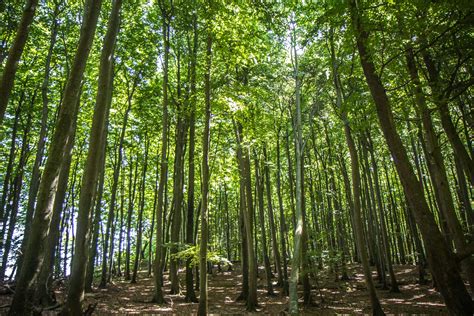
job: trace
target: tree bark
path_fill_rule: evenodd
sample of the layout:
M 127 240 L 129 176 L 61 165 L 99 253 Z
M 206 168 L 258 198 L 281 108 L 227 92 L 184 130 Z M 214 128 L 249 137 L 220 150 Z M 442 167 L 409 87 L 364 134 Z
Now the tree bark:
M 98 250 L 99 235 L 101 227 L 102 207 L 102 199 L 104 187 L 105 173 L 105 147 L 101 158 L 101 170 L 98 182 L 99 181 L 95 198 L 95 206 L 94 217 L 92 223 L 92 236 L 91 245 L 89 248 L 89 255 L 86 273 L 85 284 L 84 288 L 86 292 L 92 292 L 92 287 Z M 106 146 L 104 141 L 104 146 Z
M 126 242 L 125 275 L 125 280 L 131 280 L 130 266 L 131 256 L 131 244 L 132 242 L 131 237 L 131 233 L 132 217 L 134 205 L 135 198 L 136 186 L 138 176 L 137 172 L 138 168 L 138 161 L 135 162 L 135 165 L 133 165 L 133 161 L 130 159 L 129 185 L 129 197 L 127 215 L 127 233 Z
M 276 231 L 272 201 L 270 171 L 269 165 L 270 161 L 268 159 L 267 152 L 265 144 L 263 148 L 264 162 L 264 171 L 266 191 L 268 213 L 270 225 L 271 238 L 274 257 L 275 259 L 275 264 L 278 275 L 278 285 L 283 286 L 284 282 L 284 278 L 281 265 L 281 258 L 280 253 L 278 247 L 278 243 Z
M 293 52 L 294 64 L 295 92 L 295 101 L 296 105 L 295 114 L 296 120 L 295 124 L 294 137 L 296 148 L 296 208 L 294 234 L 294 249 L 291 267 L 292 267 L 291 272 L 289 288 L 289 313 L 293 315 L 298 315 L 298 299 L 297 288 L 301 262 L 302 258 L 302 239 L 304 227 L 303 216 L 303 201 L 302 190 L 303 180 L 302 173 L 303 153 L 302 124 L 302 120 L 300 98 L 300 78 L 298 66 L 298 59 L 296 45 L 296 30 L 293 28 L 292 48 Z
M 274 295 L 272 280 L 273 275 L 272 272 L 268 253 L 267 242 L 267 238 L 265 225 L 264 206 L 264 195 L 263 172 L 256 155 L 254 159 L 255 165 L 255 180 L 257 196 L 258 201 L 259 219 L 261 229 L 261 233 L 264 264 L 265 270 L 267 291 L 267 295 L 272 296 Z
M 146 176 L 148 159 L 148 155 L 149 141 L 145 133 L 145 146 L 143 170 L 141 183 L 139 212 L 137 222 L 137 236 L 135 256 L 132 278 L 130 283 L 137 283 L 137 277 L 141 255 L 142 245 L 143 217 L 143 213 L 145 205 Z M 113 243 L 113 237 L 111 241 Z
M 168 68 L 170 44 L 169 43 L 169 32 L 170 28 L 169 23 L 171 15 L 164 7 L 161 7 L 162 13 L 162 26 L 164 51 L 163 62 L 163 97 L 162 130 L 162 135 L 160 171 L 160 178 L 158 190 L 158 197 L 156 213 L 156 242 L 154 280 L 154 293 L 153 302 L 160 304 L 165 303 L 162 288 L 163 285 L 162 276 L 164 257 L 163 238 L 163 225 L 164 203 L 165 205 L 164 197 L 167 175 L 168 163 L 167 158 L 168 136 Z
M 283 275 L 282 294 L 285 296 L 289 295 L 288 269 L 287 256 L 287 251 L 286 238 L 287 228 L 286 223 L 283 206 L 283 201 L 281 191 L 281 172 L 280 149 L 280 134 L 278 131 L 277 140 L 277 194 L 279 207 L 280 227 L 280 240 L 282 252 L 283 270 Z
M 205 86 L 205 114 L 203 138 L 202 142 L 203 146 L 203 155 L 201 171 L 202 175 L 201 196 L 202 200 L 201 207 L 201 230 L 199 254 L 200 286 L 200 295 L 199 300 L 198 315 L 202 316 L 207 315 L 208 309 L 207 268 L 206 270 L 207 260 L 208 234 L 208 218 L 209 196 L 209 158 L 210 136 L 211 106 L 211 76 L 212 54 L 212 37 L 210 31 L 208 29 L 206 48 L 206 71 L 204 80 Z
M 173 197 L 173 210 L 174 210 L 170 240 L 171 241 L 170 254 L 170 268 L 171 294 L 179 294 L 180 290 L 178 272 L 179 265 L 177 260 L 173 257 L 178 251 L 178 246 L 182 221 L 183 188 L 184 184 L 184 159 L 185 151 L 184 149 L 186 141 L 186 122 L 183 116 L 182 110 L 178 104 L 178 116 L 176 128 L 176 134 L 174 170 Z
M 194 208 L 195 198 L 194 194 L 195 188 L 195 131 L 195 114 L 197 97 L 196 96 L 196 71 L 197 61 L 198 41 L 197 18 L 196 13 L 193 16 L 193 44 L 191 60 L 190 89 L 191 98 L 190 102 L 189 131 L 189 137 L 188 176 L 187 216 L 186 227 L 186 243 L 189 245 L 195 245 L 194 234 Z M 186 295 L 185 300 L 189 302 L 198 302 L 194 289 L 193 283 L 193 269 L 191 265 L 191 259 L 186 260 Z

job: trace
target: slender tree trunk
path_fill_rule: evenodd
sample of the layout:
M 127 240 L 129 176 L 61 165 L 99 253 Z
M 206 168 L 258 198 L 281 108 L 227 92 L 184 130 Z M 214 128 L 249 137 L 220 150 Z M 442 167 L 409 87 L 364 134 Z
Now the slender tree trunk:
M 123 244 L 124 220 L 124 216 L 125 194 L 125 183 L 124 179 L 125 177 L 123 173 L 122 172 L 121 189 L 121 195 L 120 216 L 120 222 L 119 239 L 117 265 L 117 276 L 121 277 L 123 276 L 122 269 L 122 252 Z
M 294 192 L 295 188 L 294 186 L 295 182 L 294 178 L 293 165 L 290 149 L 290 143 L 291 143 L 289 134 L 288 129 L 286 129 L 285 134 L 285 152 L 287 157 L 288 165 L 288 178 L 289 184 L 290 202 L 291 216 L 293 227 L 294 230 L 296 226 L 296 220 L 295 213 L 296 215 L 295 206 L 295 194 Z
M 192 51 L 190 76 L 191 86 L 190 91 L 191 95 L 189 125 L 189 135 L 188 180 L 187 212 L 186 233 L 186 243 L 190 245 L 195 245 L 194 234 L 194 208 L 195 198 L 194 193 L 195 189 L 195 161 L 195 114 L 197 97 L 196 96 L 196 73 L 197 61 L 198 41 L 197 18 L 196 13 L 193 16 L 193 46 Z M 186 295 L 185 300 L 189 302 L 197 302 L 197 300 L 193 285 L 193 269 L 191 265 L 191 259 L 186 260 Z
M 300 98 L 300 78 L 298 66 L 298 59 L 296 45 L 296 30 L 293 28 L 292 48 L 293 52 L 294 64 L 295 92 L 295 101 L 296 105 L 295 114 L 296 120 L 295 125 L 294 138 L 296 145 L 296 214 L 294 234 L 294 249 L 291 267 L 292 267 L 291 272 L 289 288 L 289 313 L 293 315 L 298 315 L 298 299 L 297 288 L 301 262 L 302 258 L 302 239 L 304 227 L 303 216 L 302 187 L 303 183 L 302 170 L 303 156 L 302 121 Z
M 177 245 L 180 240 L 180 230 L 182 223 L 183 185 L 184 187 L 184 174 L 183 169 L 185 151 L 184 148 L 186 140 L 186 123 L 183 117 L 183 113 L 179 113 L 181 110 L 178 105 L 178 121 L 176 127 L 176 135 L 174 170 L 173 197 L 173 211 L 174 209 L 173 219 L 170 226 L 172 226 L 170 239 L 171 243 L 170 252 L 170 268 L 171 294 L 179 294 L 180 292 L 179 280 L 178 276 L 179 262 L 173 257 L 178 251 Z
M 282 293 L 285 297 L 289 294 L 288 271 L 287 254 L 286 237 L 287 229 L 284 212 L 283 205 L 283 201 L 281 191 L 281 172 L 280 149 L 280 140 L 279 133 L 278 131 L 277 140 L 277 194 L 279 207 L 280 225 L 280 240 L 282 252 L 283 270 L 283 276 Z
M 11 92 L 14 85 L 15 76 L 20 58 L 21 58 L 24 48 L 28 38 L 30 25 L 32 24 L 38 2 L 38 0 L 27 0 L 23 11 L 21 20 L 18 27 L 14 41 L 9 51 L 8 56 L 0 81 L 0 126 L 2 125 Z
M 281 286 L 284 284 L 284 278 L 281 265 L 281 258 L 280 253 L 278 247 L 278 243 L 274 218 L 273 208 L 272 201 L 271 186 L 269 162 L 267 154 L 266 146 L 263 147 L 264 163 L 264 171 L 266 191 L 268 213 L 270 225 L 270 229 L 271 237 L 273 252 L 275 260 L 275 264 L 278 275 L 278 285 Z
M 42 246 L 46 239 L 51 221 L 53 202 L 57 187 L 59 172 L 63 163 L 68 141 L 71 137 L 77 102 L 84 71 L 93 40 L 102 2 L 101 0 L 87 0 L 85 6 L 83 22 L 75 59 L 66 86 L 54 133 L 39 190 L 36 209 L 31 228 L 31 232 L 27 244 L 24 259 L 9 314 L 14 315 L 22 314 L 30 308 L 26 303 L 27 292 L 36 279 L 43 261 L 45 247 Z
M 163 235 L 163 216 L 165 208 L 164 194 L 165 190 L 167 176 L 168 162 L 167 158 L 168 140 L 168 65 L 170 45 L 169 44 L 169 15 L 164 7 L 161 7 L 163 23 L 162 25 L 164 50 L 163 65 L 163 102 L 162 125 L 162 140 L 160 170 L 160 178 L 158 190 L 158 197 L 156 213 L 156 242 L 154 280 L 154 294 L 153 301 L 156 303 L 161 304 L 165 303 L 162 289 L 163 283 L 162 275 L 164 258 Z
M 248 279 L 249 271 L 247 245 L 247 239 L 245 229 L 244 219 L 243 218 L 245 210 L 245 187 L 243 177 L 240 177 L 239 182 L 239 197 L 240 201 L 239 206 L 239 230 L 241 238 L 240 249 L 240 253 L 242 276 L 242 291 L 236 299 L 238 301 L 247 300 L 249 289 Z
M 247 238 L 248 266 L 249 264 L 249 293 L 247 299 L 247 311 L 255 311 L 258 305 L 257 298 L 257 284 L 258 270 L 255 247 L 253 242 L 255 215 L 252 193 L 251 170 L 249 152 L 246 147 L 242 152 L 242 161 L 245 189 L 246 208 L 244 214 L 244 222 L 246 230 Z M 242 146 L 243 141 L 242 132 L 242 128 L 240 127 L 239 135 L 240 141 L 240 146 Z
M 302 210 L 303 230 L 301 238 L 302 247 L 301 254 L 302 259 L 301 265 L 302 269 L 301 274 L 303 286 L 303 301 L 304 305 L 309 306 L 313 304 L 311 293 L 310 272 L 309 272 L 311 264 L 310 259 L 308 255 L 308 226 L 306 218 L 305 187 L 304 166 L 304 156 L 301 165 L 301 190 Z
M 202 316 L 207 315 L 208 309 L 208 302 L 207 275 L 206 271 L 207 259 L 208 235 L 208 217 L 209 195 L 209 158 L 210 136 L 211 106 L 211 76 L 212 54 L 212 40 L 211 33 L 207 33 L 206 58 L 205 89 L 205 116 L 203 138 L 203 155 L 201 171 L 201 177 L 202 181 L 201 190 L 201 196 L 202 200 L 201 207 L 201 231 L 199 257 L 200 283 L 200 295 L 199 300 L 198 315 Z
M 148 256 L 148 276 L 152 276 L 152 266 L 153 260 L 152 262 L 153 254 L 153 238 L 155 227 L 155 221 L 157 202 L 157 197 L 159 178 L 159 168 L 156 168 L 155 171 L 154 195 L 153 202 L 153 211 L 151 224 L 150 231 L 149 243 L 150 245 Z M 120 249 L 119 251 L 119 257 L 120 255 Z
M 129 200 L 127 214 L 127 220 L 126 255 L 125 278 L 125 280 L 131 280 L 130 266 L 131 258 L 131 244 L 132 242 L 131 235 L 132 217 L 134 206 L 136 187 L 138 176 L 138 161 L 135 162 L 134 166 L 131 160 L 130 164 L 129 187 Z
M 472 300 L 463 283 L 453 255 L 440 232 L 430 211 L 422 190 L 421 184 L 416 177 L 411 165 L 405 148 L 395 127 L 393 115 L 385 88 L 375 70 L 375 66 L 367 47 L 368 34 L 362 25 L 360 9 L 355 0 L 351 0 L 351 15 L 354 26 L 358 49 L 363 70 L 374 101 L 382 130 L 397 169 L 404 191 L 422 235 L 427 252 L 427 258 L 434 278 L 439 287 L 449 311 L 454 314 L 461 315 L 471 315 L 474 310 Z
M 102 198 L 104 186 L 105 174 L 105 147 L 101 158 L 101 172 L 99 177 L 99 181 L 95 199 L 95 204 L 94 218 L 92 222 L 92 230 L 93 228 L 91 244 L 89 248 L 89 256 L 86 273 L 85 284 L 84 288 L 86 292 L 92 292 L 92 287 L 98 250 L 99 234 L 101 224 L 102 210 Z M 104 141 L 104 147 L 106 145 Z
M 137 222 L 137 236 L 135 257 L 134 264 L 133 272 L 132 276 L 131 283 L 137 283 L 137 276 L 141 257 L 142 241 L 143 219 L 143 213 L 145 205 L 146 178 L 148 155 L 149 142 L 145 133 L 145 149 L 142 179 L 141 181 L 140 198 L 139 212 Z
M 257 195 L 258 202 L 259 218 L 261 230 L 262 245 L 263 253 L 264 264 L 266 277 L 267 291 L 267 295 L 272 296 L 274 295 L 272 280 L 273 275 L 271 269 L 267 246 L 267 238 L 265 225 L 264 208 L 264 187 L 263 172 L 258 160 L 256 156 L 254 159 L 255 163 L 255 180 Z

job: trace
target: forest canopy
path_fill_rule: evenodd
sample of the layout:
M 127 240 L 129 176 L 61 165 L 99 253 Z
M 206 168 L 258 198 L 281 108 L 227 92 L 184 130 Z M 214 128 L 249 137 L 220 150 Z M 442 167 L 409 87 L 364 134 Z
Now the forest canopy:
M 103 313 L 243 313 L 247 312 L 290 313 L 424 313 L 474 314 L 474 270 L 474 148 L 473 76 L 474 8 L 472 1 L 397 1 L 323 0 L 318 1 L 120 0 L 6 0 L 0 4 L 0 310 L 13 316 L 55 311 L 64 316 Z M 424 296 L 427 302 L 414 302 Z

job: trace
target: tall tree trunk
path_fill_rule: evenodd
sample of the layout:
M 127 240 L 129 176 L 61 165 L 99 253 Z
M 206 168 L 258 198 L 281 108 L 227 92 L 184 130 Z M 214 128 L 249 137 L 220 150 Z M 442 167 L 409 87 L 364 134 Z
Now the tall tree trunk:
M 286 296 L 289 294 L 288 270 L 286 238 L 285 237 L 287 233 L 287 229 L 284 212 L 283 205 L 283 201 L 281 191 L 281 172 L 280 149 L 280 134 L 278 131 L 277 140 L 277 194 L 279 207 L 280 227 L 280 240 L 282 252 L 283 270 L 283 275 L 282 294 Z
M 173 210 L 174 210 L 170 240 L 171 241 L 170 254 L 170 268 L 171 294 L 179 294 L 180 290 L 178 274 L 179 265 L 177 259 L 174 259 L 174 256 L 178 251 L 177 245 L 180 240 L 180 229 L 182 225 L 182 213 L 184 177 L 183 166 L 184 168 L 184 158 L 185 152 L 184 148 L 186 141 L 186 122 L 183 118 L 182 110 L 178 105 L 178 116 L 176 128 L 176 135 L 174 170 L 173 197 Z
M 133 272 L 132 276 L 131 283 L 137 283 L 137 276 L 141 257 L 142 241 L 143 219 L 143 213 L 145 205 L 146 178 L 147 167 L 148 159 L 148 155 L 149 141 L 145 133 L 145 146 L 143 170 L 141 183 L 139 212 L 137 222 L 137 236 L 135 257 L 134 264 Z M 113 237 L 110 241 L 113 242 Z
M 210 136 L 211 106 L 211 76 L 212 54 L 212 39 L 210 29 L 208 29 L 206 49 L 206 71 L 204 80 L 205 82 L 205 121 L 202 144 L 203 144 L 203 155 L 201 171 L 201 177 L 202 181 L 201 190 L 201 196 L 202 200 L 201 207 L 201 230 L 199 256 L 200 284 L 200 295 L 199 300 L 198 315 L 202 316 L 207 315 L 208 310 L 207 283 L 207 275 L 206 271 L 207 259 L 208 235 L 208 218 L 209 196 L 209 158 Z
M 122 257 L 123 241 L 124 223 L 125 225 L 124 217 L 125 195 L 125 183 L 124 179 L 125 177 L 123 173 L 122 172 L 121 189 L 120 187 L 121 193 L 121 198 L 120 196 L 121 201 L 120 210 L 120 224 L 119 237 L 117 265 L 117 276 L 121 277 L 123 276 L 122 269 Z
M 107 140 L 107 128 L 108 116 L 112 99 L 113 83 L 113 55 L 120 22 L 120 12 L 122 0 L 114 0 L 108 23 L 106 34 L 104 38 L 103 47 L 101 54 L 97 95 L 89 141 L 89 147 L 81 185 L 75 245 L 75 255 L 72 262 L 71 275 L 66 301 L 62 314 L 77 315 L 83 314 L 81 305 L 84 295 L 85 275 L 88 256 L 88 248 L 90 244 L 90 224 L 91 220 L 94 196 L 96 192 L 98 177 L 100 173 L 100 161 L 104 152 L 105 148 L 104 144 Z
M 243 218 L 245 210 L 246 205 L 245 198 L 245 185 L 242 177 L 239 176 L 239 224 L 239 230 L 241 238 L 240 249 L 240 255 L 242 275 L 242 290 L 236 300 L 237 301 L 247 300 L 248 295 L 249 291 L 248 278 L 249 273 L 247 245 L 247 239 L 245 229 L 244 219 Z M 239 155 L 237 155 L 237 159 L 239 159 Z
M 310 259 L 308 255 L 308 226 L 306 218 L 305 188 L 304 165 L 304 155 L 302 158 L 303 160 L 300 166 L 301 168 L 301 195 L 302 207 L 301 205 L 302 212 L 303 230 L 301 238 L 302 247 L 301 254 L 301 264 L 302 272 L 301 270 L 302 277 L 301 275 L 303 286 L 303 301 L 304 305 L 309 306 L 313 304 L 311 293 L 311 285 L 309 277 L 310 275 L 309 269 L 310 270 L 311 263 Z
M 137 179 L 138 179 L 138 172 L 137 174 L 138 166 L 138 161 L 136 161 L 134 166 L 132 160 L 130 160 L 129 186 L 129 197 L 127 215 L 127 233 L 126 242 L 125 275 L 125 280 L 131 280 L 130 266 L 131 260 L 131 242 L 132 244 L 131 235 L 132 215 L 133 213 L 135 196 Z
M 252 193 L 251 175 L 249 154 L 247 148 L 243 148 L 243 140 L 242 127 L 239 122 L 236 129 L 238 144 L 238 156 L 240 150 L 240 169 L 241 169 L 244 187 L 245 199 L 245 207 L 243 215 L 247 243 L 248 271 L 248 281 L 249 289 L 247 299 L 247 311 L 255 311 L 257 304 L 257 264 L 255 254 L 255 249 L 253 241 L 254 233 L 254 213 Z
M 95 198 L 95 205 L 94 218 L 92 222 L 92 236 L 91 245 L 89 248 L 89 255 L 86 273 L 85 284 L 84 288 L 86 292 L 92 292 L 92 287 L 98 250 L 99 235 L 101 226 L 102 208 L 102 199 L 104 187 L 105 173 L 105 160 L 106 156 L 104 147 L 101 160 L 101 170 L 98 182 L 99 181 Z M 104 146 L 107 144 L 104 142 Z
M 194 222 L 195 184 L 195 136 L 195 119 L 196 103 L 197 99 L 196 94 L 196 73 L 197 61 L 198 41 L 197 18 L 196 13 L 193 16 L 193 47 L 192 49 L 190 77 L 191 85 L 190 90 L 191 98 L 190 103 L 189 130 L 189 134 L 188 179 L 187 213 L 186 230 L 186 243 L 190 245 L 195 245 L 194 234 Z M 193 285 L 193 269 L 191 265 L 191 259 L 186 260 L 186 295 L 185 300 L 189 302 L 197 302 L 197 300 Z
M 23 12 L 21 20 L 19 24 L 13 44 L 9 51 L 8 56 L 0 81 L 0 126 L 2 125 L 11 92 L 14 85 L 15 76 L 20 58 L 21 58 L 24 48 L 28 38 L 30 25 L 32 24 L 38 2 L 38 0 L 27 0 Z
M 278 243 L 274 218 L 273 208 L 272 201 L 271 186 L 269 162 L 267 154 L 266 146 L 264 145 L 263 149 L 264 161 L 264 171 L 266 191 L 268 213 L 270 225 L 270 229 L 271 237 L 273 252 L 275 260 L 275 264 L 278 275 L 278 285 L 283 287 L 284 282 L 284 278 L 281 265 L 281 258 L 280 253 L 278 247 Z
M 255 156 L 254 160 L 255 164 L 255 181 L 257 194 L 259 215 L 259 222 L 261 229 L 261 233 L 264 264 L 265 270 L 267 289 L 267 295 L 274 295 L 272 280 L 273 275 L 270 264 L 267 245 L 267 238 L 265 225 L 264 206 L 264 187 L 263 172 L 256 155 Z
M 52 213 L 53 202 L 57 187 L 59 172 L 64 160 L 68 140 L 71 136 L 73 123 L 75 118 L 76 107 L 84 71 L 93 40 L 102 2 L 101 0 L 88 0 L 85 5 L 84 16 L 81 32 L 72 69 L 67 82 L 55 129 L 39 190 L 36 209 L 31 228 L 31 232 L 27 244 L 24 259 L 9 313 L 13 315 L 19 315 L 30 309 L 26 302 L 27 293 L 30 287 L 36 280 L 43 261 L 45 247 L 42 246 L 48 234 Z
M 295 101 L 296 105 L 295 114 L 296 120 L 295 124 L 294 137 L 296 148 L 296 208 L 294 234 L 294 249 L 291 267 L 292 267 L 291 272 L 289 288 L 289 312 L 293 315 L 298 315 L 298 299 L 297 288 L 301 262 L 302 258 L 302 237 L 304 228 L 303 215 L 302 187 L 303 183 L 302 173 L 303 153 L 302 124 L 302 120 L 300 98 L 300 78 L 298 66 L 298 59 L 296 45 L 296 30 L 293 28 L 292 45 L 294 64 L 295 92 Z
M 421 184 L 416 177 L 411 165 L 405 148 L 397 132 L 389 100 L 384 87 L 378 75 L 375 70 L 375 66 L 367 47 L 368 34 L 365 30 L 361 20 L 361 10 L 355 0 L 350 1 L 351 15 L 355 31 L 355 35 L 361 62 L 365 77 L 375 103 L 380 125 L 397 169 L 404 191 L 422 235 L 427 252 L 427 258 L 434 278 L 439 287 L 449 311 L 454 314 L 461 315 L 471 315 L 474 311 L 473 304 L 460 275 L 455 259 L 438 228 L 430 211 L 422 190 Z
M 153 254 L 153 238 L 155 226 L 155 219 L 157 203 L 157 197 L 159 178 L 159 168 L 156 168 L 155 171 L 154 192 L 152 216 L 150 231 L 149 242 L 150 246 L 148 254 L 148 276 L 152 276 L 152 270 L 153 260 L 152 262 Z M 120 257 L 120 241 L 121 237 L 119 239 L 119 259 Z M 159 161 L 160 160 L 157 160 L 157 166 Z M 121 236 L 122 233 L 120 231 L 120 237 Z M 159 157 L 157 154 L 157 158 L 159 159 Z
M 287 157 L 288 165 L 288 174 L 290 201 L 291 216 L 293 227 L 294 230 L 296 226 L 296 220 L 295 213 L 296 215 L 295 204 L 295 192 L 294 194 L 295 186 L 294 188 L 295 182 L 294 177 L 292 157 L 291 155 L 290 146 L 291 143 L 288 129 L 286 129 L 285 134 L 285 152 Z
M 158 197 L 156 213 L 156 240 L 154 280 L 154 294 L 153 301 L 156 303 L 161 304 L 165 303 L 162 288 L 163 284 L 162 275 L 164 258 L 163 235 L 163 216 L 165 208 L 164 194 L 165 190 L 167 176 L 168 162 L 167 158 L 168 140 L 168 68 L 170 44 L 169 43 L 169 32 L 170 28 L 169 23 L 172 14 L 164 8 L 164 4 L 160 2 L 162 14 L 162 26 L 164 51 L 163 64 L 163 97 L 162 130 L 162 135 L 160 171 L 160 178 L 158 190 Z

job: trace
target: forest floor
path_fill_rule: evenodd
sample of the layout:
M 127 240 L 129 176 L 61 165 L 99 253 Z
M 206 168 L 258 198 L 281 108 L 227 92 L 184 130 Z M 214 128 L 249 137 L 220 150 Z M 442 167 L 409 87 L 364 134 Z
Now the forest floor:
M 198 304 L 185 302 L 184 295 L 168 295 L 169 287 L 168 275 L 165 275 L 165 298 L 168 304 L 160 306 L 150 302 L 153 295 L 153 279 L 143 270 L 135 284 L 119 279 L 112 282 L 107 289 L 95 289 L 93 293 L 86 293 L 85 308 L 91 304 L 96 306 L 94 313 L 98 315 L 109 314 L 165 314 L 188 315 L 197 313 Z M 302 307 L 301 314 L 307 315 L 360 314 L 370 314 L 370 304 L 368 294 L 366 290 L 361 267 L 356 265 L 350 265 L 348 269 L 350 280 L 346 281 L 334 281 L 334 274 L 320 273 L 318 284 L 314 284 L 312 293 L 314 305 Z M 377 290 L 384 312 L 391 314 L 447 314 L 441 295 L 434 290 L 431 285 L 420 285 L 416 283 L 417 273 L 417 268 L 410 265 L 396 265 L 395 269 L 401 293 L 391 293 L 387 290 Z M 244 301 L 235 301 L 240 292 L 242 275 L 239 267 L 234 267 L 233 271 L 214 272 L 208 279 L 209 313 L 215 315 L 236 315 L 247 314 Z M 275 296 L 267 296 L 263 267 L 259 271 L 258 291 L 259 313 L 278 315 L 283 315 L 287 312 L 288 298 L 280 295 L 280 288 L 275 286 Z M 58 300 L 62 301 L 64 294 L 64 285 L 55 290 Z M 0 300 L 2 304 L 8 304 L 12 297 L 3 295 Z M 181 271 L 182 286 L 184 287 L 184 271 Z M 48 316 L 55 313 L 49 311 Z M 3 309 L 0 313 L 7 311 Z

